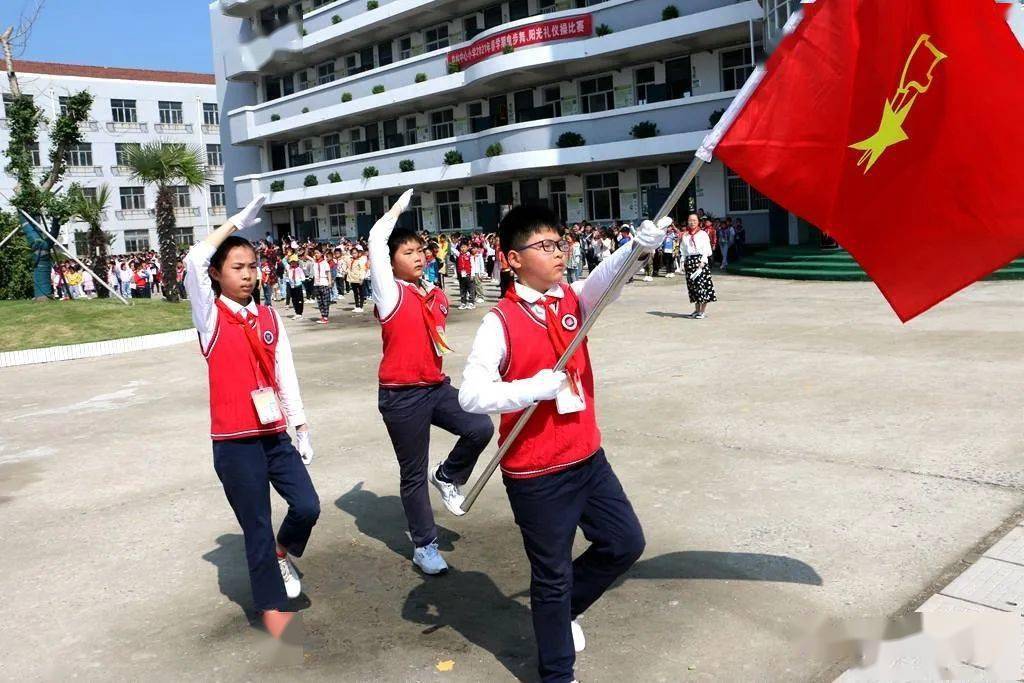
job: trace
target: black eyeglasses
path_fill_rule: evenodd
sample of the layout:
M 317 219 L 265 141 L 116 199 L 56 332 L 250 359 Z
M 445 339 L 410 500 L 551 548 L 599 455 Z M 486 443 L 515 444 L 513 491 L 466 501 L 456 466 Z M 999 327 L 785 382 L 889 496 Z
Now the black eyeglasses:
M 545 239 L 529 244 L 514 248 L 515 251 L 521 251 L 533 248 L 538 248 L 547 253 L 553 253 L 556 249 L 566 253 L 569 249 L 569 242 L 564 239 L 557 240 Z

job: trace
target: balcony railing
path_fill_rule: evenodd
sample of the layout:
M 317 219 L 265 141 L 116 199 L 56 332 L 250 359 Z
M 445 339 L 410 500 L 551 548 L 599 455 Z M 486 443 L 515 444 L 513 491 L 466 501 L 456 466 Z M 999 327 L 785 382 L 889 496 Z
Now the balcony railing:
M 148 123 L 144 122 L 118 122 L 108 121 L 106 123 L 106 127 L 109 132 L 148 132 Z
M 226 212 L 226 207 L 223 205 L 216 206 L 208 206 L 208 212 L 212 215 L 224 215 Z
M 90 131 L 95 132 L 99 130 L 99 126 L 98 121 L 91 120 L 89 121 L 84 121 L 79 124 L 79 131 L 86 132 Z
M 111 174 L 116 177 L 124 177 L 132 175 L 133 171 L 132 167 L 121 165 L 115 165 L 110 167 Z
M 174 212 L 177 217 L 194 217 L 200 215 L 200 209 L 197 207 L 185 206 L 187 207 L 175 207 Z
M 220 129 L 219 124 L 207 124 L 203 123 L 201 129 L 204 134 L 218 134 Z
M 126 209 L 116 210 L 115 213 L 116 218 L 120 220 L 124 220 L 141 219 L 153 217 L 155 213 L 154 209 L 142 208 L 136 209 Z
M 193 132 L 193 124 L 175 123 L 158 123 L 153 126 L 156 133 L 185 133 L 189 134 Z
M 68 166 L 66 169 L 66 175 L 71 176 L 103 176 L 103 170 L 101 166 Z

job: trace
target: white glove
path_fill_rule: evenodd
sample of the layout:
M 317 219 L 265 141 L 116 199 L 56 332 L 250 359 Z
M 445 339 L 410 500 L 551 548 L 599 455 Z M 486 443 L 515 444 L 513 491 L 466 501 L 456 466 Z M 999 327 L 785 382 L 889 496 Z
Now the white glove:
M 652 251 L 662 246 L 665 238 L 667 229 L 673 222 L 673 218 L 665 216 L 656 223 L 646 220 L 642 222 L 634 240 L 641 248 Z
M 266 194 L 259 194 L 240 211 L 228 219 L 238 230 L 242 231 L 252 227 L 260 223 L 263 220 L 258 216 L 266 199 Z
M 389 235 L 396 225 L 399 215 L 407 208 L 414 190 L 410 188 L 403 193 L 391 207 L 374 225 L 372 231 L 386 231 Z
M 296 430 L 297 442 L 297 448 L 303 463 L 307 466 L 311 464 L 314 456 L 314 452 L 311 441 L 311 437 L 310 430 Z
M 543 369 L 531 378 L 516 381 L 522 391 L 524 396 L 533 402 L 554 399 L 567 378 L 565 372 L 548 369 Z

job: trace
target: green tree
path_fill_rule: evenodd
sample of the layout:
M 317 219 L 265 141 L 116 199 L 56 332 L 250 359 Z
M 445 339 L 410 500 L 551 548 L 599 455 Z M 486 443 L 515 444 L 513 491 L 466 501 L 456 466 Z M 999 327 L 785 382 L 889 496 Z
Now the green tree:
M 6 242 L 0 250 L 0 299 L 21 299 L 30 298 L 33 294 L 33 267 L 32 252 L 23 233 L 19 232 Z M 19 228 L 19 221 L 12 213 L 0 212 L 0 232 L 4 238 L 12 231 Z
M 41 179 L 37 177 L 38 169 L 33 163 L 33 150 L 38 148 L 40 126 L 50 123 L 41 107 L 35 105 L 32 97 L 22 92 L 15 67 L 14 52 L 24 47 L 32 26 L 43 4 L 39 2 L 31 15 L 23 14 L 17 27 L 9 27 L 0 36 L 0 47 L 7 71 L 10 99 L 5 105 L 9 131 L 9 143 L 5 153 L 9 161 L 4 170 L 17 180 L 10 204 L 17 210 L 24 211 L 49 234 L 55 237 L 72 213 L 68 195 L 58 195 L 55 189 L 66 171 L 68 151 L 82 140 L 80 124 L 88 120 L 93 98 L 87 90 L 70 96 L 62 107 L 62 111 L 50 127 L 49 169 Z M 34 296 L 38 299 L 48 298 L 52 293 L 50 274 L 52 264 L 51 243 L 32 223 L 19 213 L 17 217 L 32 259 Z
M 178 248 L 174 233 L 176 225 L 174 199 L 174 187 L 180 184 L 191 188 L 204 187 L 210 179 L 204 163 L 204 154 L 197 148 L 178 143 L 167 143 L 153 142 L 130 148 L 126 164 L 131 170 L 131 179 L 155 186 L 157 191 L 156 208 L 156 220 L 161 264 L 163 297 L 168 301 L 176 304 L 179 300 L 176 271 Z
M 100 278 L 106 278 L 108 267 L 107 258 L 109 249 L 113 236 L 102 229 L 102 223 L 112 195 L 110 186 L 105 183 L 98 188 L 95 197 L 86 196 L 78 184 L 73 185 L 69 191 L 73 218 L 89 224 L 89 228 L 87 232 L 88 254 L 92 259 L 92 269 Z M 97 285 L 96 290 L 100 298 L 107 298 L 110 294 L 103 286 Z

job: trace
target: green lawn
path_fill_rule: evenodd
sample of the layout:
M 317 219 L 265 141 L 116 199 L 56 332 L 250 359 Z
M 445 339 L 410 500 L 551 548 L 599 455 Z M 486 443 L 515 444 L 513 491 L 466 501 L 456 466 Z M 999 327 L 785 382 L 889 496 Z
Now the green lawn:
M 115 299 L 60 301 L 0 301 L 0 352 L 107 340 L 173 331 L 192 327 L 189 303 L 169 304 L 159 298 L 134 300 L 135 306 L 127 306 Z

